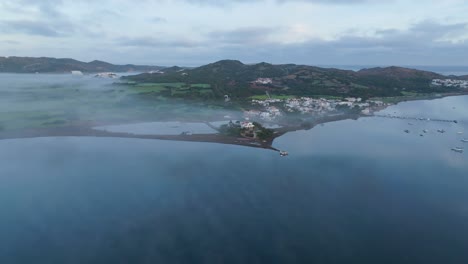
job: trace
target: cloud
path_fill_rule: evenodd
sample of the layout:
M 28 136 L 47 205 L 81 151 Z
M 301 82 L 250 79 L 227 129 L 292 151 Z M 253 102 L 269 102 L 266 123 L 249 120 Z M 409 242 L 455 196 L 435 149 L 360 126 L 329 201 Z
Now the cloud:
M 43 0 L 39 1 L 35 0 L 2 0 L 3 2 L 2 4 L 7 8 L 18 13 L 28 13 L 32 10 L 39 14 L 39 16 L 44 17 L 50 17 L 48 18 L 62 16 L 61 12 L 57 9 L 64 3 L 62 0 Z
M 289 63 L 329 65 L 351 64 L 364 65 L 461 65 L 467 63 L 460 59 L 465 57 L 468 49 L 468 41 L 455 42 L 446 40 L 447 36 L 463 36 L 468 40 L 468 33 L 467 24 L 460 23 L 448 24 L 443 24 L 432 21 L 423 21 L 403 30 L 395 29 L 381 29 L 368 36 L 346 34 L 331 40 L 317 38 L 299 43 L 284 43 L 271 41 L 270 36 L 276 32 L 274 28 L 243 28 L 210 33 L 204 43 L 206 49 L 190 54 L 184 54 L 184 59 L 177 63 L 194 65 L 227 58 L 237 59 L 250 63 L 264 61 L 275 63 Z M 159 54 L 159 59 L 163 59 L 164 55 Z
M 194 48 L 200 45 L 200 43 L 192 40 L 184 39 L 178 39 L 176 38 L 172 39 L 166 36 L 162 36 L 158 38 L 154 37 L 136 37 L 132 38 L 128 37 L 124 37 L 116 39 L 116 43 L 121 46 L 136 47 L 159 48 Z
M 162 17 L 154 17 L 150 19 L 151 22 L 156 23 L 163 23 L 167 22 L 167 19 L 166 19 Z
M 376 30 L 374 36 L 369 37 L 355 36 L 343 36 L 337 41 L 341 47 L 345 47 L 358 49 L 375 48 L 383 48 L 402 51 L 411 51 L 416 52 L 433 47 L 446 47 L 448 48 L 456 46 L 454 42 L 463 42 L 468 40 L 468 23 L 441 24 L 431 20 L 427 20 L 412 25 L 408 29 L 404 30 L 389 29 L 383 30 Z
M 274 2 L 278 4 L 297 3 L 323 4 L 332 5 L 342 5 L 365 4 L 384 4 L 394 2 L 393 0 L 272 0 L 269 2 Z M 220 7 L 225 6 L 231 6 L 234 4 L 248 4 L 257 3 L 268 2 L 268 0 L 178 0 L 181 1 L 186 2 L 191 4 L 216 6 Z
M 2 20 L 0 18 L 0 31 L 4 33 L 13 34 L 18 34 L 18 33 L 35 36 L 54 37 L 60 37 L 73 33 L 77 27 L 69 19 L 66 15 L 62 13 L 59 9 L 64 3 L 62 0 L 43 0 L 39 1 L 31 0 L 4 0 L 3 4 L 10 12 L 15 14 L 19 17 L 27 17 L 29 18 Z
M 220 43 L 232 45 L 256 45 L 268 42 L 271 35 L 275 32 L 275 28 L 259 27 L 249 27 L 245 28 L 241 28 L 232 30 L 214 31 L 208 34 L 209 39 L 210 37 L 210 42 L 216 43 Z
M 11 45 L 17 45 L 21 43 L 21 42 L 14 40 L 2 40 L 4 41 L 0 41 L 0 43 L 3 43 Z
M 82 56 L 78 59 L 92 60 L 97 56 L 119 60 L 123 63 L 157 63 L 160 59 L 173 64 L 200 64 L 223 58 L 241 59 L 247 62 L 262 61 L 319 64 L 464 64 L 460 59 L 465 57 L 468 44 L 467 19 L 462 15 L 468 11 L 460 0 L 444 1 L 440 4 L 434 0 L 429 1 L 428 10 L 421 10 L 419 1 L 374 0 L 143 0 L 137 3 L 129 0 L 77 0 L 0 0 L 0 34 L 4 40 L 19 40 L 28 46 L 16 45 L 17 55 L 35 53 L 39 56 L 56 55 L 63 57 Z M 13 45 L 2 41 L 0 45 L 0 52 L 7 54 Z M 105 47 L 93 53 L 96 47 Z M 420 23 L 409 24 L 412 20 Z M 399 9 L 403 14 L 395 14 Z
M 58 37 L 66 34 L 63 25 L 58 27 L 44 21 L 20 20 L 8 20 L 6 21 L 0 21 L 0 32 L 7 33 L 11 34 L 22 33 L 29 35 L 43 36 L 48 37 Z M 69 30 L 73 30 L 70 27 Z
M 468 49 L 468 41 L 450 42 L 450 37 L 455 36 L 460 39 L 462 35 L 468 40 L 468 33 L 467 24 L 462 23 L 444 24 L 426 20 L 410 26 L 406 29 L 377 29 L 371 34 L 364 35 L 346 33 L 330 40 L 315 38 L 306 41 L 286 43 L 278 41 L 277 34 L 282 35 L 284 28 L 252 27 L 245 27 L 234 29 L 213 31 L 203 35 L 201 41 L 196 41 L 176 38 L 166 35 L 158 37 L 121 38 L 116 41 L 119 45 L 133 48 L 132 55 L 143 58 L 145 63 L 156 63 L 160 61 L 172 61 L 177 64 L 193 66 L 227 58 L 237 59 L 250 63 L 264 61 L 275 63 L 289 63 L 331 65 L 349 64 L 370 65 L 458 65 L 466 63 L 459 59 L 465 57 Z M 148 58 L 154 58 L 158 60 L 149 62 Z M 146 48 L 141 51 L 137 48 Z M 166 50 L 171 50 L 170 55 Z

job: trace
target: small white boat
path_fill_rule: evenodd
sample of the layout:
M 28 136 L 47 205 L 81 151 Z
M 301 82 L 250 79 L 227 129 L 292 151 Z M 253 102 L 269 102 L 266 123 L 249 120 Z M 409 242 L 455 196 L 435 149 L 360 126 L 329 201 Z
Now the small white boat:
M 424 129 L 423 131 L 424 133 L 428 133 L 428 130 Z
M 288 152 L 284 151 L 280 151 L 280 156 L 284 157 L 289 155 Z
M 451 150 L 458 153 L 463 153 L 464 151 L 464 149 L 460 147 L 454 147 L 456 148 L 452 148 Z

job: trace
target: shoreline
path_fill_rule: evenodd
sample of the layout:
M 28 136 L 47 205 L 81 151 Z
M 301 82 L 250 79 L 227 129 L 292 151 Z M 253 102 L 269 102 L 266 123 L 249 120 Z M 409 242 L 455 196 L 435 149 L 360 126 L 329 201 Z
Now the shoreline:
M 96 126 L 105 124 L 108 125 L 117 123 L 109 122 L 83 122 L 65 126 L 33 128 L 0 131 L 0 140 L 51 137 L 88 137 L 121 138 L 146 139 L 194 142 L 200 142 L 224 144 L 267 149 L 279 152 L 280 151 L 272 146 L 275 139 L 280 137 L 287 133 L 302 130 L 309 130 L 320 124 L 345 120 L 355 120 L 365 117 L 377 117 L 374 115 L 390 106 L 409 101 L 430 100 L 441 99 L 447 97 L 468 95 L 468 92 L 465 93 L 461 93 L 445 94 L 439 97 L 423 98 L 417 98 L 406 100 L 402 100 L 396 103 L 381 108 L 369 115 L 352 113 L 324 116 L 300 125 L 287 125 L 273 130 L 275 135 L 268 139 L 263 141 L 256 139 L 241 137 L 235 137 L 223 135 L 218 133 L 214 134 L 170 135 L 141 135 L 123 132 L 111 132 L 102 130 L 94 129 Z M 120 123 L 118 125 L 137 123 L 137 121 L 134 122 Z M 209 121 L 205 121 L 204 124 L 209 124 Z
M 346 114 L 344 115 L 326 116 L 311 122 L 306 126 L 300 126 L 302 125 L 282 127 L 274 130 L 274 136 L 266 140 L 261 140 L 242 137 L 238 137 L 226 136 L 218 133 L 216 134 L 168 135 L 140 135 L 131 133 L 119 132 L 111 132 L 103 130 L 94 129 L 91 124 L 84 124 L 59 127 L 39 128 L 24 129 L 18 130 L 0 131 L 0 140 L 17 139 L 52 137 L 92 137 L 115 138 L 149 139 L 160 140 L 181 141 L 190 142 L 198 142 L 215 143 L 267 149 L 279 152 L 280 150 L 272 146 L 275 139 L 287 133 L 302 130 L 309 130 L 320 124 L 350 119 L 357 119 L 365 116 L 353 114 Z

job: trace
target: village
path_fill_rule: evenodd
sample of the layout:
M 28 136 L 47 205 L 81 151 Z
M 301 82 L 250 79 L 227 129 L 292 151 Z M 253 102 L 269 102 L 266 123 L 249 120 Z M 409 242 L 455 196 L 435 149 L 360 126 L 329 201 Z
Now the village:
M 434 79 L 431 84 L 435 86 L 442 86 L 458 88 L 468 89 L 468 80 L 464 80 L 448 79 Z
M 364 115 L 370 115 L 376 110 L 389 105 L 381 101 L 371 100 L 364 101 L 360 98 L 349 97 L 342 100 L 320 98 L 318 99 L 305 97 L 296 98 L 280 99 L 272 98 L 264 100 L 252 100 L 251 103 L 256 109 L 243 112 L 246 118 L 260 119 L 266 121 L 273 121 L 289 113 L 324 115 L 332 114 L 350 110 L 357 112 Z

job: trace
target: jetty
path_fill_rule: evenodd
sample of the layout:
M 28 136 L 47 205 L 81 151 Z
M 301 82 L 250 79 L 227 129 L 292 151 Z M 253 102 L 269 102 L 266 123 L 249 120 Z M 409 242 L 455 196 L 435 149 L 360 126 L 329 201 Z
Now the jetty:
M 376 114 L 372 115 L 375 117 L 384 118 L 394 119 L 411 120 L 419 121 L 436 122 L 454 123 L 458 123 L 458 121 L 457 120 L 449 119 L 441 119 L 433 118 L 415 117 L 403 116 L 387 114 L 387 115 Z

